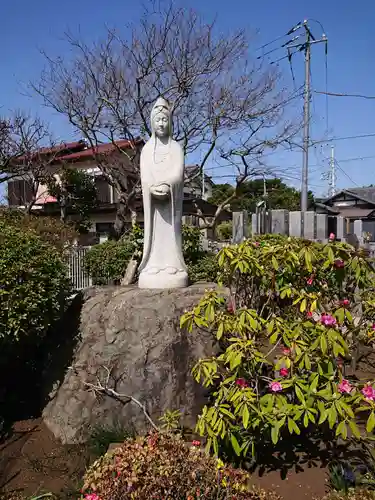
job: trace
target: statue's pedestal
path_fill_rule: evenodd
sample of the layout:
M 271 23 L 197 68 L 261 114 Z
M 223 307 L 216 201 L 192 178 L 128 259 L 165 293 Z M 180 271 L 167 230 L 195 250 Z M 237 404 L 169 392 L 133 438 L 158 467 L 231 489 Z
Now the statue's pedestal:
M 172 272 L 168 272 L 168 270 L 162 270 L 156 273 L 145 272 L 141 272 L 139 276 L 138 287 L 144 289 L 168 289 L 183 288 L 187 287 L 189 282 L 188 275 L 185 271 Z
M 183 411 L 183 426 L 194 427 L 197 416 L 206 401 L 207 389 L 196 383 L 190 371 L 199 359 L 212 356 L 216 351 L 215 341 L 211 333 L 204 330 L 191 333 L 180 329 L 180 319 L 185 310 L 191 310 L 203 296 L 206 288 L 213 288 L 218 285 L 203 283 L 173 290 L 160 290 L 140 289 L 136 286 L 92 288 L 84 291 L 82 310 L 67 311 L 64 323 L 79 326 L 79 331 L 68 330 L 70 340 L 64 330 L 63 340 L 58 342 L 50 365 L 56 382 L 51 398 L 43 412 L 44 421 L 53 434 L 65 443 L 84 442 L 89 436 L 92 428 L 100 426 L 111 428 L 115 425 L 143 432 L 150 428 L 141 409 L 134 403 L 123 404 L 109 396 L 97 397 L 83 382 L 97 384 L 98 378 L 103 384 L 108 378 L 108 369 L 112 371 L 108 382 L 111 388 L 115 387 L 118 393 L 132 396 L 145 405 L 153 420 L 157 423 L 160 416 L 170 409 Z M 77 343 L 72 354 L 72 337 Z M 74 313 L 69 322 L 69 315 Z

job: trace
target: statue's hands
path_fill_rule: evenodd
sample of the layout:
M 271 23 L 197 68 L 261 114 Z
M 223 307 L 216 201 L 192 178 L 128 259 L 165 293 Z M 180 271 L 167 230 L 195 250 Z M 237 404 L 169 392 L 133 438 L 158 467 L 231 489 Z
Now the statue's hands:
M 159 199 L 166 199 L 169 197 L 170 191 L 170 187 L 168 184 L 162 183 L 160 184 L 151 186 L 150 190 L 152 195 Z

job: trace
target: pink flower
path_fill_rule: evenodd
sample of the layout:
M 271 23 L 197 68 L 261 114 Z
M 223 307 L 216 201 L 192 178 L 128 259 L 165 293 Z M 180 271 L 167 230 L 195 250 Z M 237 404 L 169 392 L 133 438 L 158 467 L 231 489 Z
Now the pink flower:
M 329 241 L 330 239 L 331 241 L 335 240 L 335 234 L 334 233 L 330 233 L 329 237 Z
M 321 323 L 326 326 L 332 326 L 336 325 L 336 320 L 332 315 L 328 314 L 322 314 L 321 319 Z
M 344 393 L 350 393 L 353 389 L 353 388 L 349 381 L 345 379 L 342 379 L 340 383 L 338 384 L 338 388 L 339 392 Z
M 361 391 L 367 401 L 368 400 L 374 401 L 375 399 L 375 391 L 373 387 L 369 384 L 367 384 L 367 385 L 363 387 L 362 391 Z
M 291 349 L 290 349 L 286 347 L 285 346 L 282 350 L 282 352 L 285 356 L 289 356 L 291 353 Z
M 196 447 L 200 446 L 200 444 L 201 444 L 199 440 L 193 440 L 192 443 L 192 445 Z
M 341 302 L 342 306 L 346 307 L 350 305 L 350 303 L 349 299 L 343 299 Z
M 231 296 L 228 300 L 227 305 L 227 311 L 231 314 L 233 314 L 235 310 L 235 303 L 233 298 Z
M 375 322 L 372 326 L 372 330 L 375 330 Z
M 244 388 L 248 387 L 248 383 L 247 382 L 244 378 L 241 378 L 237 379 L 235 383 L 239 386 L 239 387 Z
M 307 284 L 310 286 L 312 285 L 314 280 L 314 276 L 310 276 L 309 280 L 308 278 L 307 280 Z
M 287 377 L 289 374 L 289 370 L 287 368 L 283 367 L 284 368 L 281 368 L 279 372 L 281 377 Z
M 283 388 L 280 382 L 274 381 L 269 383 L 269 387 L 272 392 L 279 392 L 283 390 Z
M 345 262 L 341 259 L 336 259 L 334 262 L 334 266 L 337 268 L 341 268 L 345 267 Z
M 91 494 L 86 494 L 84 498 L 86 499 L 84 500 L 100 500 L 100 498 L 97 494 L 93 493 Z
M 254 246 L 259 247 L 260 243 L 258 242 L 254 242 L 254 244 L 253 242 Z
M 311 311 L 308 311 L 307 313 L 307 317 L 310 318 L 312 318 L 313 314 Z

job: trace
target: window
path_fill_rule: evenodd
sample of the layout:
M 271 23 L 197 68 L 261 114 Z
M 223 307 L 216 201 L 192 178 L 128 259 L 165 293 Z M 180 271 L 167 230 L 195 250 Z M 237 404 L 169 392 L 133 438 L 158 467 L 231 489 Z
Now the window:
M 95 179 L 95 183 L 98 193 L 98 199 L 99 203 L 108 204 L 106 203 L 111 203 L 110 188 L 110 187 L 107 181 L 102 177 L 96 177 Z
M 96 223 L 96 233 L 99 234 L 106 234 L 108 235 L 112 233 L 114 228 L 114 223 L 110 222 L 103 222 L 99 223 Z

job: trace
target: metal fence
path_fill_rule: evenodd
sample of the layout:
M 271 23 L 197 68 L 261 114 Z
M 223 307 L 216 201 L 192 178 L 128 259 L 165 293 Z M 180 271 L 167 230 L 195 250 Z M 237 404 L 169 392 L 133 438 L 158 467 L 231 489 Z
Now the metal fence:
M 88 274 L 84 270 L 84 258 L 86 254 L 91 247 L 73 247 L 67 256 L 67 260 L 69 271 L 69 277 L 72 282 L 74 290 L 80 290 L 92 286 L 92 280 Z

